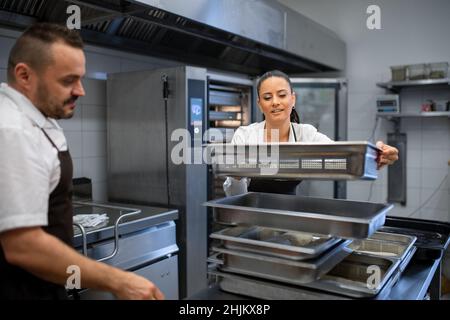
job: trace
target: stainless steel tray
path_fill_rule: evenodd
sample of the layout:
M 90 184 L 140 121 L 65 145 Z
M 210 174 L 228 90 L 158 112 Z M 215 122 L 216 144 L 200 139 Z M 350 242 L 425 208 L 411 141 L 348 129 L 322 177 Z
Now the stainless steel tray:
M 323 252 L 339 242 L 340 239 L 327 236 L 317 235 L 308 233 L 289 231 L 256 226 L 252 227 L 238 227 L 228 228 L 211 234 L 210 238 L 221 240 L 224 247 L 228 249 L 246 251 L 288 259 L 297 260 L 302 260 L 315 258 Z
M 348 240 L 336 245 L 319 257 L 315 259 L 304 261 L 295 261 L 240 251 L 226 249 L 222 247 L 213 247 L 212 250 L 223 255 L 223 264 L 219 266 L 219 269 L 226 272 L 230 272 L 247 275 L 284 282 L 296 284 L 302 284 L 314 281 L 325 274 L 351 253 L 351 250 L 346 246 L 352 241 Z
M 417 238 L 412 236 L 403 235 L 387 233 L 383 232 L 375 232 L 370 238 L 362 240 L 356 240 L 352 242 L 349 246 L 355 252 L 370 255 L 382 257 L 389 257 L 398 259 L 403 260 L 408 253 L 411 249 L 415 242 Z
M 214 217 L 216 222 L 231 225 L 254 225 L 266 227 L 334 236 L 340 238 L 357 238 L 362 239 L 367 238 L 384 224 L 386 213 L 394 206 L 390 204 L 385 204 L 334 199 L 327 199 L 289 195 L 250 192 L 246 194 L 223 198 L 206 202 L 205 205 L 214 208 Z
M 212 163 L 213 172 L 218 175 L 260 178 L 304 179 L 345 180 L 363 179 L 372 180 L 377 178 L 377 166 L 376 161 L 379 150 L 376 146 L 366 141 L 348 141 L 346 142 L 335 142 L 327 144 L 319 143 L 273 143 L 254 145 L 212 144 L 207 145 L 208 153 L 212 157 L 208 160 Z
M 310 288 L 322 290 L 357 298 L 366 298 L 376 296 L 384 286 L 398 270 L 401 261 L 398 259 L 382 257 L 378 257 L 356 253 L 352 253 L 325 275 L 316 281 L 303 285 Z M 376 283 L 369 278 L 375 273 L 368 268 L 372 266 L 377 266 L 380 271 L 380 279 Z
M 213 269 L 208 272 L 210 275 L 215 276 L 219 284 L 221 290 L 232 293 L 259 299 L 272 300 L 341 300 L 350 299 L 350 298 L 319 291 L 311 290 L 297 286 L 287 284 L 274 281 L 270 281 L 252 277 L 223 272 Z

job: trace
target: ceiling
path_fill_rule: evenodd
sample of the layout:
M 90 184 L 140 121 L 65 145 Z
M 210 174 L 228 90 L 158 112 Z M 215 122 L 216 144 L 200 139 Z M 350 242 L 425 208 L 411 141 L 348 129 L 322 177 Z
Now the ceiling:
M 158 57 L 194 65 L 255 75 L 271 69 L 279 69 L 289 73 L 306 73 L 326 71 L 334 71 L 329 67 L 316 63 L 280 49 L 269 46 L 247 38 L 194 21 L 190 20 L 169 12 L 127 0 L 82 0 L 78 1 L 46 0 L 0 0 L 0 26 L 22 30 L 33 23 L 39 21 L 65 23 L 70 14 L 66 13 L 67 7 L 73 4 L 78 5 L 81 10 L 81 34 L 86 43 L 112 48 L 134 53 Z

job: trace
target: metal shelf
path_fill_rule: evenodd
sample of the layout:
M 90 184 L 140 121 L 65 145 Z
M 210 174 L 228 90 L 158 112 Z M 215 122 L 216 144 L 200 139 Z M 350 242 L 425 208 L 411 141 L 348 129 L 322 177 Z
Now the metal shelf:
M 389 112 L 383 113 L 377 113 L 377 117 L 388 118 L 388 119 L 397 118 L 402 118 L 423 117 L 449 117 L 450 119 L 450 112 L 440 112 L 434 111 L 436 112 L 430 112 L 410 113 L 387 113 Z
M 422 86 L 444 85 L 450 85 L 450 80 L 449 78 L 445 78 L 443 79 L 427 79 L 419 80 L 397 81 L 393 81 L 389 82 L 377 83 L 377 86 L 385 89 L 392 90 L 399 90 L 405 87 Z

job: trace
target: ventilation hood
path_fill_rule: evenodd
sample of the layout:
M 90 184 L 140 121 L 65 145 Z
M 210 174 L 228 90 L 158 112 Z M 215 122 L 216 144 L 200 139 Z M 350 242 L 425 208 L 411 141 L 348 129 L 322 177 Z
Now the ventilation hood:
M 275 1 L 263 0 L 146 0 L 139 1 L 123 0 L 83 0 L 75 1 L 47 0 L 2 0 L 0 4 L 0 26 L 22 29 L 37 21 L 43 21 L 64 23 L 69 15 L 66 11 L 68 6 L 74 4 L 81 8 L 81 33 L 85 42 L 92 44 L 140 54 L 149 55 L 194 65 L 256 75 L 271 69 L 279 69 L 289 73 L 305 73 L 343 70 L 345 66 L 345 44 L 326 28 Z

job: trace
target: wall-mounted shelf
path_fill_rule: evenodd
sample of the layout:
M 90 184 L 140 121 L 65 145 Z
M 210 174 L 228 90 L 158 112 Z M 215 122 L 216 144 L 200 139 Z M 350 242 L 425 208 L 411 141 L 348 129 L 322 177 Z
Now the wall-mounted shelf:
M 414 113 L 410 112 L 406 113 L 377 113 L 377 117 L 388 118 L 388 119 L 397 118 L 402 118 L 423 117 L 449 117 L 450 119 L 450 112 L 440 112 L 435 111 L 431 112 L 426 112 Z
M 426 79 L 420 80 L 398 81 L 393 81 L 389 82 L 377 83 L 377 86 L 385 89 L 397 91 L 401 89 L 406 87 L 423 86 L 439 86 L 446 85 L 450 86 L 450 80 L 449 78 L 446 78 L 442 79 Z

